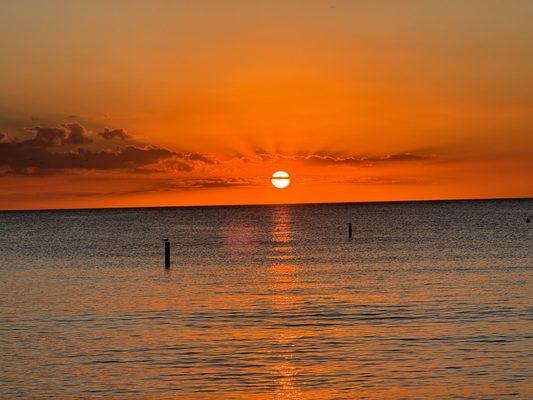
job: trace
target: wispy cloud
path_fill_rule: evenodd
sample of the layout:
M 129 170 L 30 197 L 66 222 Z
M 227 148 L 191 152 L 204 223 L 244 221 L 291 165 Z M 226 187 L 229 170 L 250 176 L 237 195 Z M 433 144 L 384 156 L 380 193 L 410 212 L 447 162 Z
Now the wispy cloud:
M 355 177 L 357 178 L 352 178 L 341 181 L 343 183 L 358 185 L 410 185 L 414 184 L 418 185 L 431 184 L 434 182 L 428 179 L 408 177 Z
M 260 163 L 280 161 L 298 161 L 314 165 L 330 166 L 339 165 L 344 165 L 363 166 L 379 164 L 409 162 L 416 162 L 433 160 L 439 158 L 439 155 L 433 153 L 413 152 L 394 153 L 388 154 L 365 156 L 344 156 L 334 153 L 330 153 L 323 151 L 312 153 L 297 153 L 293 154 L 281 153 L 270 153 L 260 149 L 255 149 L 253 155 L 236 155 L 242 162 L 251 162 Z
M 154 193 L 168 193 L 192 190 L 213 189 L 233 187 L 248 187 L 258 184 L 252 180 L 236 178 L 214 177 L 216 178 L 206 178 L 168 179 L 147 179 L 133 182 L 139 186 L 133 188 L 129 188 L 110 190 L 104 190 L 98 191 L 92 190 L 70 191 L 66 190 L 56 191 L 44 191 L 40 192 L 40 196 L 44 198 L 89 198 L 100 197 L 104 198 L 147 194 Z M 0 198 L 6 199 L 11 198 L 25 198 L 20 194 L 4 194 L 0 194 Z M 128 180 L 121 180 L 122 183 L 133 183 Z M 34 195 L 27 195 L 28 199 Z
M 346 157 L 338 157 L 323 155 L 319 155 L 297 156 L 298 159 L 314 164 L 327 165 L 356 165 L 375 164 L 414 161 L 423 161 L 435 158 L 435 156 L 433 155 L 410 153 L 397 153 L 391 154 L 364 157 L 366 156 L 356 157 L 357 156 Z
M 219 188 L 235 187 L 250 186 L 254 186 L 254 181 L 250 179 L 239 178 L 229 177 L 217 177 L 213 178 L 200 178 L 186 179 L 178 182 L 177 187 L 184 189 Z

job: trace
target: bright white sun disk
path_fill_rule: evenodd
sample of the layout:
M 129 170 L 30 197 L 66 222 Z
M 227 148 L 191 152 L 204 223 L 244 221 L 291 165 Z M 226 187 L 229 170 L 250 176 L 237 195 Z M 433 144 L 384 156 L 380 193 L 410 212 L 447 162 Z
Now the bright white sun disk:
M 278 171 L 273 173 L 271 181 L 274 187 L 281 189 L 286 188 L 290 183 L 290 178 L 288 173 L 284 171 Z

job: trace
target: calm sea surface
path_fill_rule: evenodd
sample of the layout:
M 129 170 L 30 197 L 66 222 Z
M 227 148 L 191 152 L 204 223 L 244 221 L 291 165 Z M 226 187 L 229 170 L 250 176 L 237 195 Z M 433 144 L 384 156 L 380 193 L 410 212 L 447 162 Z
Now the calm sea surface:
M 416 398 L 533 398 L 533 223 L 525 224 L 526 217 L 533 214 L 533 200 L 442 202 L 132 209 L 0 213 L 0 398 L 76 398 L 101 397 L 122 399 L 167 398 L 293 399 Z M 172 268 L 167 272 L 163 266 L 163 242 L 167 236 L 172 244 Z M 347 240 L 347 222 L 353 222 L 353 240 Z

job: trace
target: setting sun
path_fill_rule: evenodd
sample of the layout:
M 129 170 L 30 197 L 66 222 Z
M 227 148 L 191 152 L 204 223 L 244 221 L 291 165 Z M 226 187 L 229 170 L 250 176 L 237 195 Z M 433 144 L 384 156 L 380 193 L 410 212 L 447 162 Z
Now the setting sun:
M 273 173 L 271 181 L 274 187 L 281 189 L 285 188 L 290 184 L 290 180 L 289 175 L 287 172 L 283 171 L 278 171 L 274 173 Z

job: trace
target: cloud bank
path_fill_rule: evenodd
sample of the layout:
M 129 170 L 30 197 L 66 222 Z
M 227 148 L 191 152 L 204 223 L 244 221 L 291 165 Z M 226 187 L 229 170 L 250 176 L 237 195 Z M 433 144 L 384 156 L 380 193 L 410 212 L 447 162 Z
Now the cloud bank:
M 0 167 L 5 174 L 37 175 L 55 173 L 68 170 L 114 170 L 127 169 L 132 171 L 165 172 L 152 167 L 163 162 L 167 162 L 165 170 L 190 172 L 194 170 L 198 164 L 212 164 L 216 162 L 206 154 L 177 152 L 156 146 L 127 144 L 114 150 L 87 148 L 86 144 L 91 144 L 95 142 L 85 127 L 77 123 L 70 123 L 54 127 L 34 127 L 29 130 L 35 134 L 33 138 L 21 140 L 15 137 L 10 139 L 6 134 L 0 134 Z M 104 140 L 117 140 L 126 141 L 131 137 L 122 129 L 106 130 L 98 134 Z

